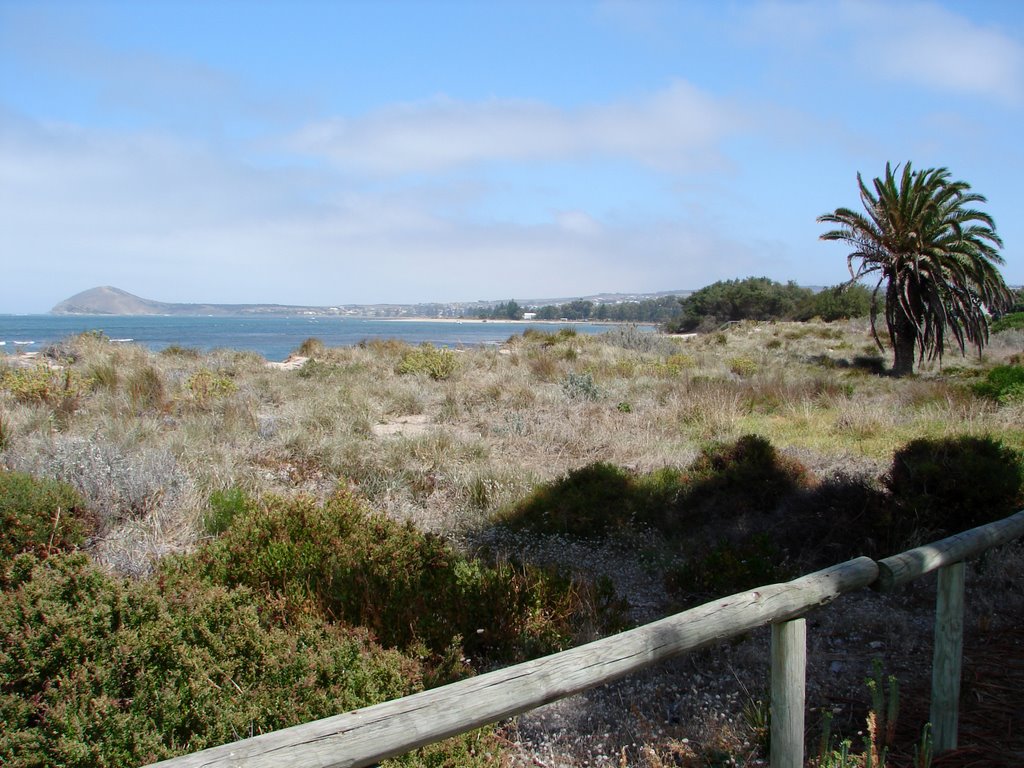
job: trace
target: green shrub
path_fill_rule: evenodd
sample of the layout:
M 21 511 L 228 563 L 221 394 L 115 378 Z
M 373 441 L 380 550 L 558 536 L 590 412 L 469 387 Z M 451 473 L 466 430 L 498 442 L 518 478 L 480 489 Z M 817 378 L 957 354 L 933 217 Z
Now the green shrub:
M 179 565 L 186 570 L 197 569 L 214 583 L 249 586 L 271 596 L 288 622 L 309 613 L 370 629 L 382 644 L 411 650 L 422 648 L 436 661 L 460 643 L 472 658 L 517 659 L 561 648 L 569 642 L 581 610 L 579 587 L 552 573 L 502 562 L 492 567 L 458 554 L 440 538 L 367 512 L 352 496 L 340 492 L 321 505 L 306 497 L 288 501 L 272 498 L 235 517 L 227 531 Z
M 304 362 L 298 370 L 298 377 L 305 379 L 324 380 L 328 379 L 338 371 L 338 366 L 324 362 L 315 358 L 310 358 Z
M 418 347 L 404 352 L 395 372 L 401 375 L 408 374 L 425 374 L 435 380 L 447 380 L 455 373 L 458 367 L 458 359 L 455 353 L 449 349 L 435 347 L 427 342 Z
M 1016 312 L 1005 315 L 993 322 L 990 328 L 992 333 L 997 333 L 1008 330 L 1024 329 L 1024 312 Z
M 186 382 L 186 389 L 193 404 L 200 408 L 207 408 L 214 401 L 234 393 L 238 388 L 234 381 L 228 376 L 203 368 L 192 374 Z
M 571 372 L 566 375 L 561 384 L 562 390 L 566 397 L 573 400 L 580 400 L 593 401 L 598 399 L 599 393 L 597 386 L 594 381 L 592 374 L 588 373 L 575 374 Z
M 666 587 L 671 595 L 687 603 L 693 603 L 785 580 L 790 577 L 790 569 L 785 566 L 782 554 L 766 534 L 755 534 L 739 542 L 722 541 L 705 553 L 689 560 L 681 566 L 669 570 L 665 576 Z
M 901 547 L 932 540 L 940 535 L 949 535 L 1002 518 L 1015 511 L 1022 500 L 1021 492 L 1024 481 L 1020 455 L 991 437 L 964 437 L 914 440 L 896 452 L 884 482 L 891 496 L 889 516 L 885 521 L 891 543 Z
M 73 488 L 61 482 L 38 479 L 20 472 L 0 471 L 0 569 L 17 554 L 29 552 L 42 556 L 51 551 L 68 549 L 81 544 L 85 528 L 83 502 Z
M 766 439 L 749 434 L 730 444 L 718 444 L 708 448 L 683 472 L 670 467 L 637 476 L 610 463 L 598 462 L 574 470 L 552 482 L 539 486 L 524 500 L 505 512 L 501 523 L 513 529 L 524 529 L 544 534 L 566 534 L 585 538 L 611 535 L 628 527 L 652 527 L 671 537 L 691 533 L 695 528 L 748 513 L 761 514 L 773 512 L 784 498 L 809 484 L 809 474 L 802 465 L 777 453 Z
M 609 463 L 597 462 L 571 471 L 555 481 L 538 486 L 527 498 L 505 513 L 502 523 L 514 529 L 523 529 L 545 534 L 566 534 L 584 538 L 605 536 L 633 524 L 637 516 L 639 496 L 632 476 L 625 470 Z
M 127 582 L 105 575 L 80 555 L 59 555 L 25 569 L 21 580 L 0 594 L 0 738 L 0 760 L 6 767 L 138 765 L 312 720 L 407 694 L 420 688 L 419 665 L 397 653 L 376 648 L 362 632 L 311 623 L 283 628 L 268 626 L 251 591 L 206 585 L 182 573 L 164 573 L 159 581 Z
M 160 351 L 160 355 L 165 357 L 195 360 L 201 357 L 201 352 L 198 348 L 192 347 L 187 347 L 176 344 L 172 344 Z
M 773 511 L 786 496 L 806 486 L 809 481 L 809 472 L 798 462 L 777 453 L 768 440 L 757 435 L 744 435 L 732 443 L 715 444 L 706 448 L 687 469 L 682 479 L 684 489 L 679 501 L 679 512 L 696 522 L 700 523 L 710 516 L 727 517 L 741 513 L 765 513 Z M 665 527 L 676 527 L 669 521 Z
M 79 375 L 69 368 L 55 369 L 43 364 L 28 368 L 14 368 L 4 371 L 0 380 L 0 387 L 10 392 L 18 402 L 29 404 L 43 404 L 64 410 L 73 411 L 85 387 Z
M 1024 387 L 1024 366 L 1018 365 L 1002 365 L 991 369 L 987 372 L 983 381 L 975 382 L 972 386 L 973 391 L 980 396 L 1001 402 L 1011 402 L 1016 400 Z
M 757 372 L 758 366 L 755 361 L 747 357 L 737 357 L 729 359 L 728 364 L 729 370 L 735 375 L 741 378 L 749 378 Z
M 236 486 L 227 489 L 215 491 L 210 495 L 209 507 L 203 518 L 204 527 L 209 534 L 218 535 L 228 529 L 235 518 L 251 508 L 251 502 L 244 492 Z

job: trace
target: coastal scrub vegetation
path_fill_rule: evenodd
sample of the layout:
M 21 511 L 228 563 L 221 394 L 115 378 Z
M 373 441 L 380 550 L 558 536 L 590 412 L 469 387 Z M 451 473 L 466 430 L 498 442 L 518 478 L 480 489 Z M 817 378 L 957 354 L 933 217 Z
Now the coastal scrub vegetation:
M 604 335 L 528 331 L 492 348 L 438 349 L 374 339 L 346 349 L 305 341 L 302 368 L 280 371 L 252 353 L 175 348 L 158 354 L 91 333 L 65 340 L 35 360 L 7 358 L 0 363 L 0 758 L 5 765 L 133 765 L 341 711 L 575 644 L 715 595 L 783 578 L 857 554 L 883 555 L 1005 514 L 1021 505 L 1024 400 L 1018 396 L 1024 339 L 1016 328 L 993 332 L 983 355 L 951 368 L 925 358 L 913 377 L 887 377 L 867 319 L 805 322 L 745 321 L 693 338 L 639 332 L 626 326 Z M 720 699 L 690 693 L 691 667 L 616 690 L 624 711 L 589 697 L 559 730 L 538 714 L 403 758 L 408 765 L 513 765 L 530 744 L 543 743 L 566 764 L 699 765 L 725 753 L 738 761 L 757 754 L 756 699 L 764 655 L 755 636 L 699 657 L 705 685 L 722 685 Z M 823 636 L 906 653 L 919 617 L 874 596 L 875 602 L 819 614 Z M 971 620 L 989 626 L 1020 620 L 1024 601 L 995 587 L 1024 577 L 1020 550 L 972 569 L 972 583 L 989 584 L 971 602 Z M 864 676 L 852 658 L 834 673 L 835 648 L 812 648 L 813 706 L 830 706 L 829 692 L 854 702 Z M 562 734 L 599 728 L 618 744 L 565 742 Z M 751 691 L 749 699 L 728 694 L 738 680 Z M 847 729 L 864 721 L 851 705 Z
M 817 291 L 802 287 L 791 281 L 785 284 L 763 277 L 752 277 L 744 279 L 719 281 L 703 288 L 680 300 L 680 311 L 678 316 L 666 321 L 666 328 L 672 332 L 704 332 L 714 330 L 728 323 L 750 320 L 768 321 L 791 320 L 805 321 L 817 318 L 827 322 L 867 316 L 870 308 L 870 293 L 866 287 L 855 282 L 848 285 L 830 287 Z

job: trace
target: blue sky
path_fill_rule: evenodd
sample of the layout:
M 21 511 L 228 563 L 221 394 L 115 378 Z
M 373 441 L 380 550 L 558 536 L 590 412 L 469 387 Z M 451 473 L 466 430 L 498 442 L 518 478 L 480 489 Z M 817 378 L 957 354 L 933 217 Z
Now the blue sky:
M 844 246 L 820 241 L 816 217 L 839 206 L 857 207 L 856 175 L 880 176 L 887 162 L 946 168 L 984 196 L 1005 244 L 1003 273 L 1010 284 L 1024 284 L 1024 2 L 964 2 L 652 2 L 498 1 L 94 2 L 0 2 L 0 312 L 42 312 L 78 290 L 108 284 L 160 301 L 316 304 L 521 299 L 698 288 L 720 279 L 763 276 L 810 285 L 836 284 L 847 276 Z

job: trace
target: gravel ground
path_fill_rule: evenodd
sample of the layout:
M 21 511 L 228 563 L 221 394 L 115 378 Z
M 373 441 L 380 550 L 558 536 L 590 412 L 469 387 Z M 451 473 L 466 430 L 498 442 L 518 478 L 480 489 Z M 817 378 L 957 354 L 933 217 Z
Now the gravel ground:
M 622 767 L 653 768 L 671 765 L 762 765 L 768 694 L 770 629 L 764 628 L 532 711 L 505 725 L 501 732 L 513 752 L 512 765 L 547 768 Z M 870 696 L 866 682 L 880 662 L 884 675 L 896 675 L 908 711 L 925 712 L 930 678 L 935 577 L 931 575 L 889 596 L 866 590 L 845 596 L 808 614 L 807 725 L 809 744 L 816 745 L 823 728 L 823 713 L 832 712 L 833 731 L 850 736 L 859 752 Z M 667 614 L 669 603 L 654 562 L 638 560 L 639 542 L 610 543 L 592 547 L 578 541 L 551 539 L 535 542 L 524 536 L 502 539 L 531 561 L 570 564 L 582 573 L 608 575 L 633 607 L 633 617 L 639 624 Z M 975 638 L 1020 622 L 1024 609 L 1024 546 L 1015 545 L 969 569 L 967 632 Z M 923 723 L 901 723 L 903 733 L 919 733 Z

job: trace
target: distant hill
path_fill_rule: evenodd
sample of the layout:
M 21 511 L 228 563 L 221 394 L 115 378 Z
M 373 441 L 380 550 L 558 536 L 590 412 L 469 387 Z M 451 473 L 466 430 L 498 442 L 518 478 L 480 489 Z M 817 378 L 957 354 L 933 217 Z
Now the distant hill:
M 222 304 L 168 303 L 145 299 L 111 286 L 102 286 L 83 291 L 55 305 L 50 314 L 117 315 L 229 315 L 259 314 L 272 315 L 321 314 L 327 310 L 322 307 L 308 307 L 266 304 Z

